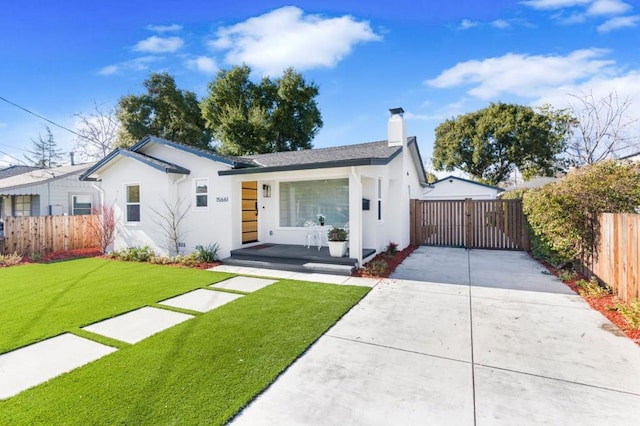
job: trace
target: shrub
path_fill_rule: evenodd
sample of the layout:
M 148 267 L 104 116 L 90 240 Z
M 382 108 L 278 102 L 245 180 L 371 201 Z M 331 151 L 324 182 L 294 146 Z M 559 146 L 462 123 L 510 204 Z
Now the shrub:
M 109 257 L 114 259 L 126 261 L 148 262 L 156 256 L 152 249 L 148 246 L 143 246 L 141 247 L 130 247 L 126 249 L 119 251 L 114 251 L 109 254 Z
M 365 273 L 372 276 L 384 276 L 388 270 L 388 263 L 384 260 L 381 259 L 377 260 L 373 260 L 367 263 L 363 268 Z
M 9 254 L 5 255 L 0 254 L 0 267 L 6 267 L 13 266 L 19 264 L 22 260 L 22 256 L 18 255 L 15 251 L 13 254 Z
M 619 301 L 616 304 L 616 309 L 627 321 L 632 328 L 640 330 L 640 299 L 634 299 L 625 304 Z
M 33 252 L 30 257 L 30 260 L 34 262 L 38 262 L 43 259 L 41 258 L 43 257 L 41 253 L 36 251 L 37 252 Z
M 398 244 L 390 241 L 385 250 L 388 255 L 394 255 L 397 253 L 398 249 Z
M 218 261 L 218 253 L 219 247 L 217 243 L 213 243 L 206 246 L 196 245 L 195 252 L 200 262 L 208 263 L 212 263 Z
M 607 288 L 600 285 L 598 281 L 594 276 L 588 281 L 582 279 L 575 283 L 580 294 L 587 297 L 600 297 L 610 295 L 611 291 Z
M 605 161 L 575 170 L 556 182 L 534 190 L 529 190 L 524 194 L 523 207 L 532 231 L 531 243 L 534 256 L 544 259 L 556 265 L 571 262 L 576 259 L 588 259 L 596 245 L 599 232 L 598 215 L 603 212 L 622 213 L 634 213 L 636 208 L 640 203 L 640 166 L 629 163 L 622 163 L 614 161 Z

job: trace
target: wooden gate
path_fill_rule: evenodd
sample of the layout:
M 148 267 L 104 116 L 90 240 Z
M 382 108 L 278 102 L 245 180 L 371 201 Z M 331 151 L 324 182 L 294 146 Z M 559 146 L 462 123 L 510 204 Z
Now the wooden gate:
M 411 200 L 410 216 L 411 220 L 411 244 L 416 245 L 449 246 L 471 248 L 525 250 L 529 250 L 529 240 L 524 217 L 521 200 L 467 200 L 440 200 L 436 201 L 416 200 Z

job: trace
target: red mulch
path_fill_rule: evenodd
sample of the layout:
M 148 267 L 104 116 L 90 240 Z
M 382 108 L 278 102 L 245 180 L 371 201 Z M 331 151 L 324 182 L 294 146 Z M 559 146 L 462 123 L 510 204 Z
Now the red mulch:
M 403 250 L 397 252 L 392 257 L 384 252 L 377 254 L 372 261 L 380 260 L 384 260 L 388 265 L 386 273 L 379 276 L 374 276 L 369 274 L 362 268 L 355 271 L 351 276 L 360 277 L 364 277 L 385 278 L 389 276 L 396 268 L 399 265 L 418 247 L 416 246 L 410 245 Z
M 619 328 L 619 329 L 635 343 L 640 346 L 640 330 L 632 328 L 627 321 L 615 308 L 617 297 L 613 295 L 598 296 L 594 296 L 580 295 L 591 307 L 593 309 L 599 312 L 603 315 Z M 566 285 L 572 289 L 575 293 L 580 294 L 576 283 L 583 277 L 579 277 L 571 281 L 563 281 Z M 552 266 L 543 262 L 542 262 L 549 271 L 558 277 L 560 271 Z
M 82 249 L 77 249 L 65 251 L 62 251 L 51 253 L 41 258 L 39 261 L 40 262 L 46 263 L 79 258 L 96 257 L 102 255 L 100 248 L 84 248 Z

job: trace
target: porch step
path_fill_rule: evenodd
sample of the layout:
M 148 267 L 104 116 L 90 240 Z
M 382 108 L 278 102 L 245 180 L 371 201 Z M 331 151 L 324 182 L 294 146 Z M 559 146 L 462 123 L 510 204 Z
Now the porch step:
M 312 262 L 302 259 L 263 258 L 236 255 L 221 260 L 224 265 L 231 265 L 258 268 L 291 271 L 296 272 L 317 273 L 321 273 L 337 275 L 350 276 L 355 267 L 355 263 L 351 265 L 345 264 L 335 264 Z

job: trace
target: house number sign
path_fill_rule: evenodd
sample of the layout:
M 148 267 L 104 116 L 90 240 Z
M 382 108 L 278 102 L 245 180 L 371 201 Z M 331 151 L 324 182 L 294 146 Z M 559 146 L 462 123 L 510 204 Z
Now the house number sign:
M 228 195 L 223 197 L 216 197 L 216 202 L 223 203 L 225 203 L 229 201 Z

